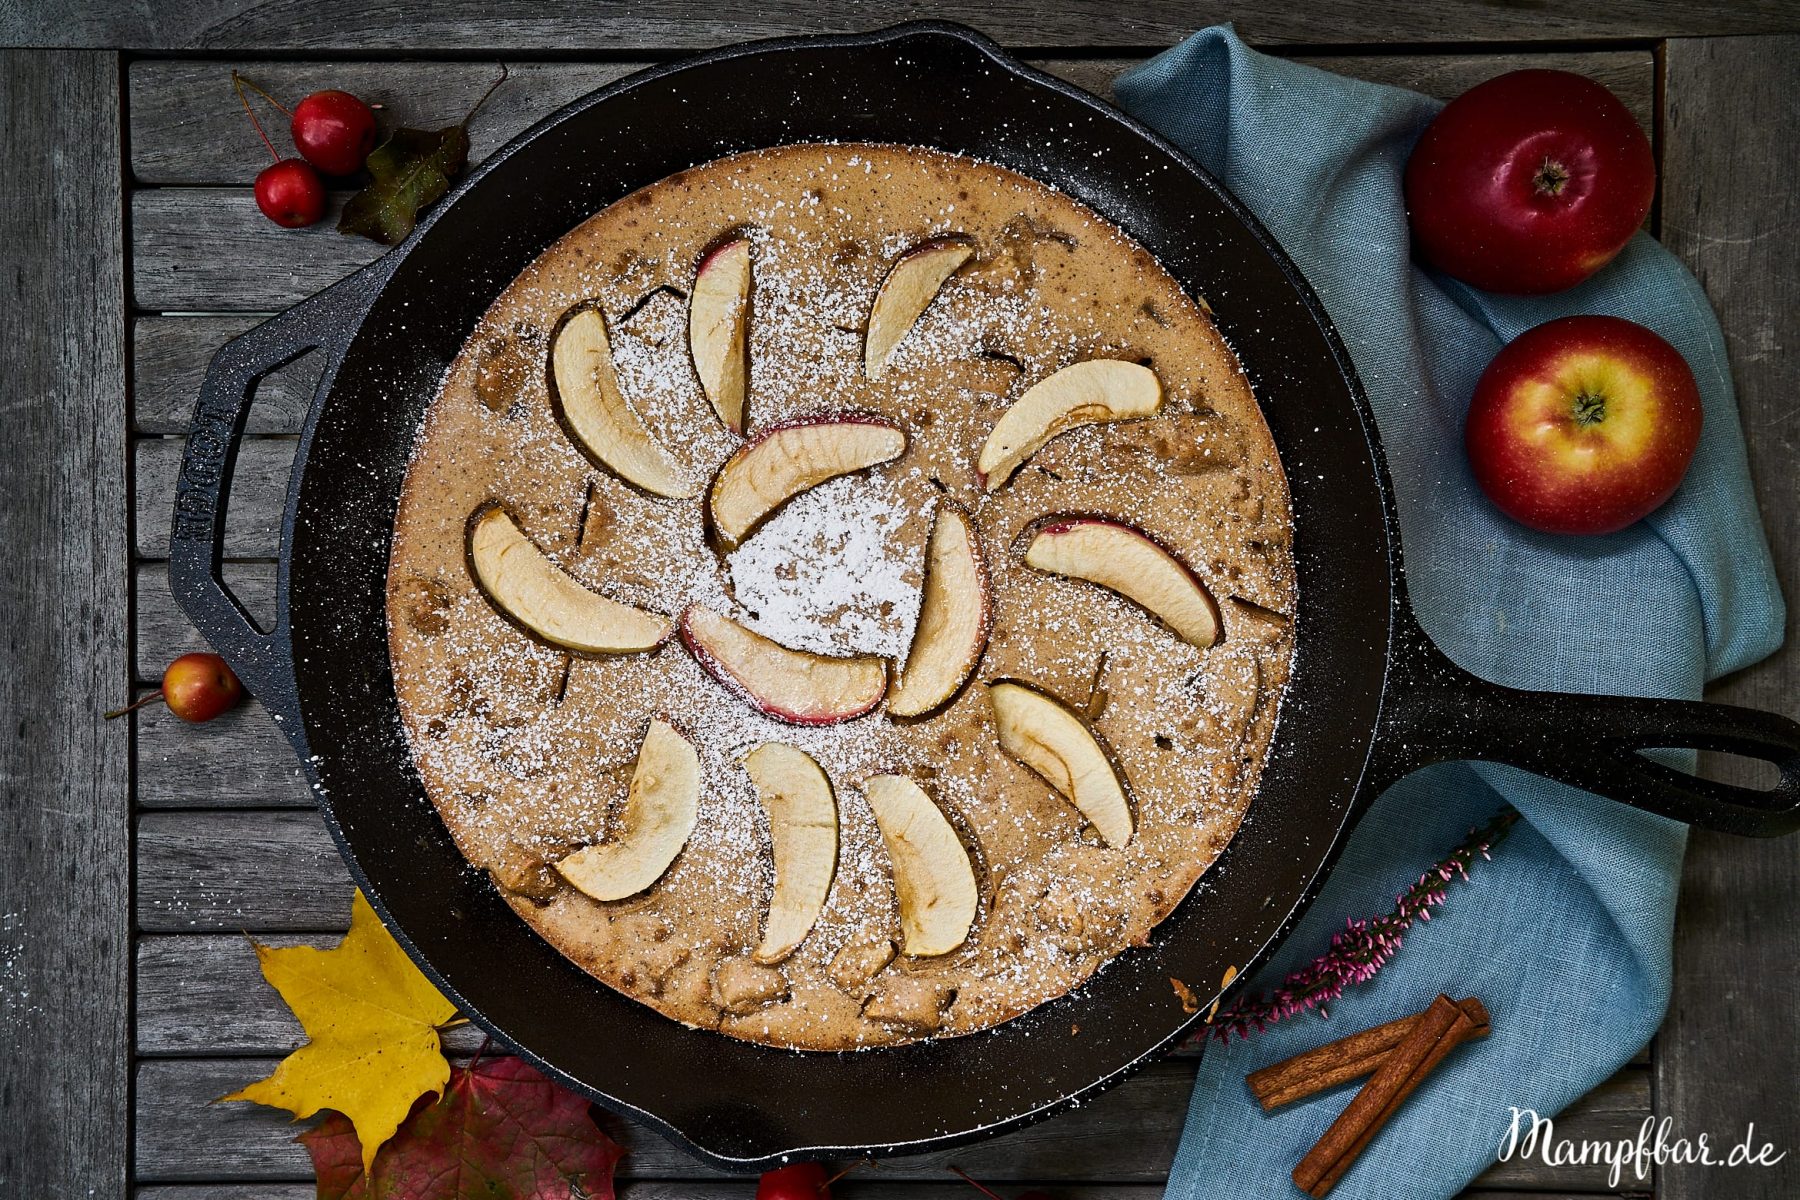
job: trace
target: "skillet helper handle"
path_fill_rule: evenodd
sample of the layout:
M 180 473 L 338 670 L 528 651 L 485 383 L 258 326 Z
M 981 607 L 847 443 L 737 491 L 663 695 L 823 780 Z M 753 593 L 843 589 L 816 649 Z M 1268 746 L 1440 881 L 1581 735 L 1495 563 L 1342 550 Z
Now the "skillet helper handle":
M 1383 698 L 1376 781 L 1383 786 L 1420 767 L 1441 761 L 1474 759 L 1504 763 L 1651 812 L 1705 828 L 1745 836 L 1778 836 L 1800 830 L 1800 724 L 1774 713 L 1721 704 L 1671 699 L 1579 695 L 1514 689 L 1487 682 L 1458 667 L 1434 645 L 1409 611 L 1402 611 L 1394 661 Z M 1766 761 L 1778 767 L 1779 779 L 1771 789 L 1761 790 L 1700 779 L 1645 757 L 1639 750 L 1682 748 L 1729 753 Z
M 264 634 L 225 584 L 221 572 L 230 484 L 253 395 L 261 379 L 314 349 L 338 355 L 365 306 L 360 302 L 368 290 L 360 276 L 354 276 L 225 343 L 212 359 L 201 387 L 178 475 L 170 541 L 168 573 L 173 596 L 195 627 L 279 722 L 299 720 L 285 600 L 280 600 L 274 628 Z M 305 465 L 308 438 L 302 435 L 291 471 L 289 489 Z

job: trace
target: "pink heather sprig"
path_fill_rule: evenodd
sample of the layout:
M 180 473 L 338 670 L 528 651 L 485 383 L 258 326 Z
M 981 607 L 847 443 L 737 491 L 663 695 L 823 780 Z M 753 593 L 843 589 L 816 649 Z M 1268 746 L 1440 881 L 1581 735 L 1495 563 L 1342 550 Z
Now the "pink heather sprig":
M 1268 995 L 1241 995 L 1219 1011 L 1212 1022 L 1212 1034 L 1224 1042 L 1234 1033 L 1244 1039 L 1268 1025 L 1314 1009 L 1328 1016 L 1323 1006 L 1337 1000 L 1348 986 L 1369 982 L 1401 947 L 1406 933 L 1415 921 L 1430 921 L 1430 910 L 1443 903 L 1452 879 L 1469 880 L 1468 870 L 1477 856 L 1489 860 L 1491 849 L 1502 841 L 1521 815 L 1509 805 L 1499 810 L 1486 824 L 1476 828 L 1447 856 L 1398 897 L 1394 909 L 1388 914 L 1366 919 L 1348 919 L 1344 928 L 1333 935 L 1328 952 L 1286 977 L 1280 986 Z

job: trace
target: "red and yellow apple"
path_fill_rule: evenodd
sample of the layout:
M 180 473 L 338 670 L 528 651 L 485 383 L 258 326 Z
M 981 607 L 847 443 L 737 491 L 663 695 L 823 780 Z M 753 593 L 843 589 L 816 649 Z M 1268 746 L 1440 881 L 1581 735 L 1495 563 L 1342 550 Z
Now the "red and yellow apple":
M 1655 191 L 1655 164 L 1649 140 L 1625 106 L 1601 84 L 1569 72 L 1535 69 L 1512 72 L 1480 84 L 1450 103 L 1419 137 L 1405 170 L 1405 200 L 1416 252 L 1426 265 L 1487 291 L 1527 294 L 1557 292 L 1577 284 L 1612 260 L 1646 219 Z
M 1701 401 L 1693 374 L 1679 352 L 1659 335 L 1635 323 L 1612 316 L 1574 316 L 1542 323 L 1511 341 L 1490 363 L 1477 385 L 1464 429 L 1471 470 L 1485 493 L 1504 513 L 1532 528 L 1552 533 L 1601 534 L 1623 529 L 1656 509 L 1677 489 L 1697 447 L 1702 423 Z

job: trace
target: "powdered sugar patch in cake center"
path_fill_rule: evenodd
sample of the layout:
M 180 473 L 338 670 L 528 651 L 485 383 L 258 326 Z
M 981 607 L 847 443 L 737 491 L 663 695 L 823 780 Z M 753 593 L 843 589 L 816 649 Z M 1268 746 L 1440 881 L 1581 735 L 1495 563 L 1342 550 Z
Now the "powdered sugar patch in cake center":
M 916 622 L 920 601 L 920 566 L 908 556 L 902 530 L 914 517 L 895 483 L 884 477 L 848 477 L 832 480 L 797 497 L 726 559 L 733 592 L 751 627 L 786 646 L 827 654 L 861 653 L 903 658 Z

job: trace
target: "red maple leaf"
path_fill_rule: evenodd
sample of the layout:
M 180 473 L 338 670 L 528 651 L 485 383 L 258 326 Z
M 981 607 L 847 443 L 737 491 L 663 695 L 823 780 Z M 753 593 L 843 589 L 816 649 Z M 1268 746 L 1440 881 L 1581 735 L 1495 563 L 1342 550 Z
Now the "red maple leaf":
M 594 1124 L 586 1101 L 561 1088 L 518 1059 L 505 1057 L 478 1061 L 467 1068 L 455 1068 L 441 1098 L 423 1099 L 376 1156 L 370 1176 L 363 1173 L 361 1148 L 350 1120 L 335 1112 L 299 1138 L 312 1156 L 317 1182 L 317 1200 L 614 1200 L 612 1172 L 623 1150 Z

